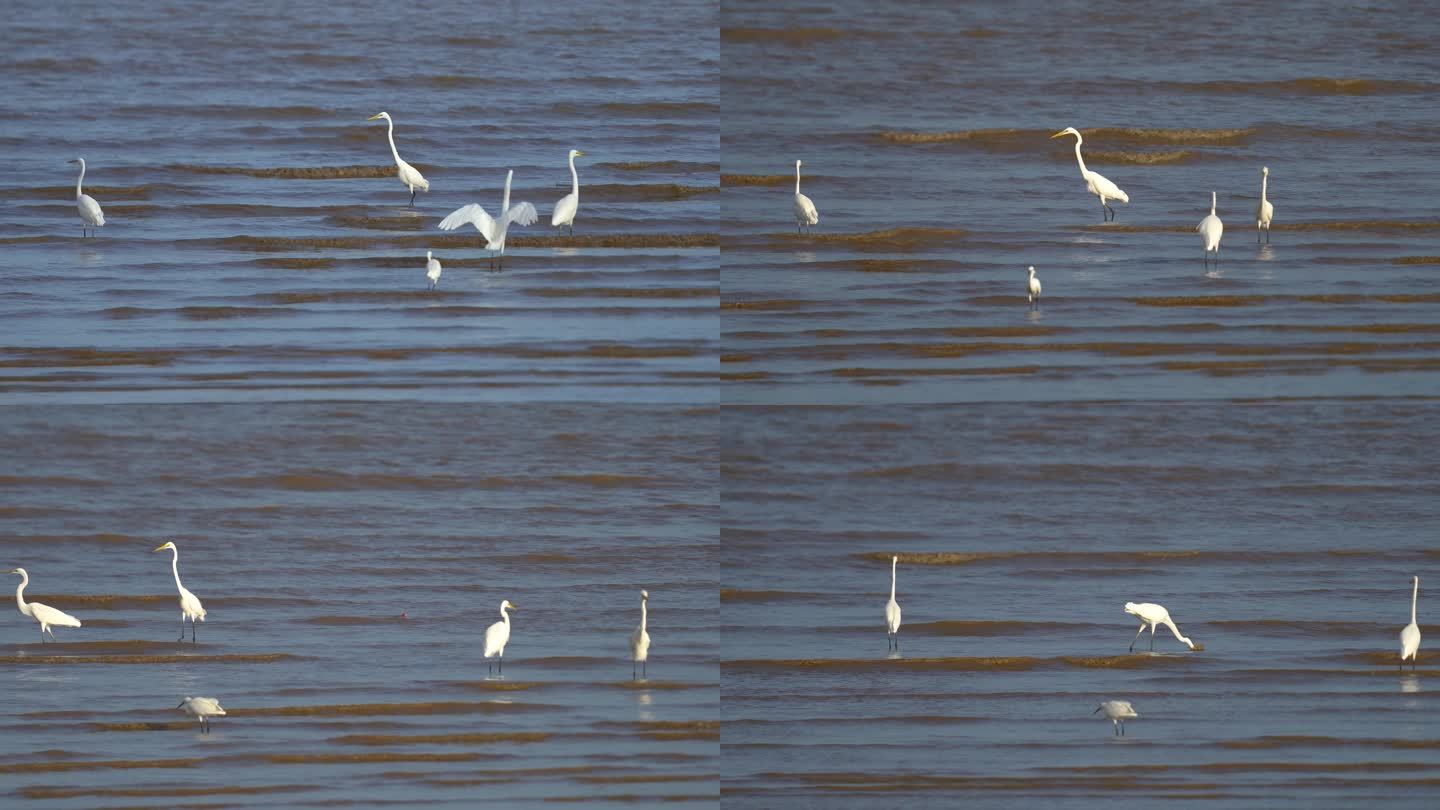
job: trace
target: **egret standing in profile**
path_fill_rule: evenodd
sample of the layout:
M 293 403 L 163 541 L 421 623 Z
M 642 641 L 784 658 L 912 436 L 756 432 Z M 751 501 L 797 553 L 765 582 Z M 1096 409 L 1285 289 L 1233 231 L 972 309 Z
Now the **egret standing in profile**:
M 1212 206 L 1209 214 L 1197 226 L 1195 230 L 1201 234 L 1207 263 L 1211 250 L 1215 255 L 1215 262 L 1217 266 L 1221 239 L 1223 232 L 1223 224 L 1216 213 L 1216 193 L 1212 190 Z
M 200 697 L 186 697 L 176 707 L 197 718 L 201 724 L 202 733 L 208 733 L 210 726 L 209 718 L 213 716 L 223 716 L 227 714 L 216 698 Z
M 1262 167 L 1262 182 L 1260 200 L 1257 206 L 1257 245 L 1260 241 L 1260 231 L 1264 231 L 1265 241 L 1268 245 L 1270 238 L 1270 229 L 1274 211 L 1273 204 L 1266 200 L 1268 180 L 1268 167 Z
M 1040 300 L 1042 286 L 1040 281 L 1036 276 L 1036 271 L 1034 266 L 1029 266 L 1028 269 L 1029 276 L 1028 280 L 1027 297 L 1028 302 L 1033 305 Z
M 192 644 L 196 642 L 195 633 L 196 622 L 205 620 L 206 612 L 200 600 L 191 592 L 182 585 L 178 573 L 178 549 L 173 542 L 167 542 L 155 548 L 153 552 L 172 550 L 172 569 L 179 596 L 179 604 L 182 611 L 180 625 L 181 633 L 178 640 L 183 641 L 184 637 L 185 621 L 189 618 L 191 625 Z
M 1128 195 L 1111 181 L 1098 173 L 1088 170 L 1081 155 L 1081 144 L 1083 140 L 1079 131 L 1071 126 L 1051 136 L 1051 139 L 1073 134 L 1076 138 L 1075 154 L 1080 171 L 1090 193 L 1098 197 L 1103 209 L 1102 214 L 1106 221 L 1114 220 L 1115 212 L 1107 203 L 1107 199 L 1114 199 L 1128 204 L 1129 200 Z
M 539 219 L 535 208 L 530 202 L 520 202 L 511 208 L 510 199 L 513 170 L 509 170 L 505 181 L 502 202 L 497 217 L 493 218 L 478 204 L 472 203 L 455 210 L 442 220 L 438 227 L 444 230 L 453 230 L 467 224 L 472 224 L 486 240 L 485 249 L 492 251 L 491 260 L 492 269 L 498 255 L 503 270 L 503 257 L 508 228 L 513 222 L 526 227 Z
M 1140 627 L 1128 650 L 1133 652 L 1133 646 L 1148 625 L 1151 632 L 1150 649 L 1152 652 L 1156 627 L 1162 624 L 1168 627 L 1178 640 L 1186 644 L 1189 649 L 1195 650 L 1196 646 L 1189 638 L 1182 636 L 1166 609 L 1161 605 L 1150 603 L 1139 603 L 1127 602 L 1124 607 L 1126 613 L 1136 616 L 1141 622 Z
M 793 205 L 795 217 L 797 221 L 797 233 L 801 232 L 801 226 L 808 228 L 818 223 L 818 213 L 815 206 L 810 198 L 800 192 L 800 168 L 803 162 L 797 159 L 795 163 L 796 177 L 796 182 Z
M 1103 712 L 1106 719 L 1111 719 L 1116 736 L 1124 736 L 1124 720 L 1139 717 L 1129 701 L 1111 700 L 1101 703 L 1092 714 Z
M 104 226 L 105 220 L 102 209 L 94 198 L 82 192 L 82 185 L 87 165 L 82 157 L 67 161 L 67 163 L 78 163 L 80 167 L 76 188 L 76 197 L 79 214 L 82 221 L 82 239 L 85 234 L 86 229 L 92 229 Z
M 569 226 L 570 234 L 573 238 L 573 222 L 578 210 L 579 194 L 578 176 L 576 172 L 574 161 L 576 157 L 582 157 L 586 154 L 581 150 L 570 149 L 569 154 L 569 168 L 572 175 L 572 188 L 571 193 L 561 198 L 556 204 L 553 211 L 551 223 L 553 227 L 560 227 Z
M 890 598 L 885 607 L 885 615 L 887 630 L 887 635 L 890 645 L 887 649 L 899 650 L 898 631 L 901 625 L 901 609 L 896 600 L 896 568 L 898 561 L 898 556 L 892 556 L 892 580 L 890 594 Z
M 382 111 L 366 120 L 371 121 L 383 118 L 387 123 L 387 133 L 393 157 L 397 167 L 397 175 L 401 183 L 407 187 L 411 193 L 410 204 L 413 205 L 414 200 L 417 189 L 429 192 L 429 182 L 423 177 L 419 171 L 402 159 L 398 154 L 393 136 L 393 121 L 387 112 Z
M 635 671 L 634 662 L 639 662 L 641 669 L 641 678 L 646 676 L 645 664 L 648 658 L 648 652 L 651 641 L 647 629 L 647 613 L 648 591 L 641 590 L 641 621 L 630 637 L 629 641 L 632 658 L 632 679 L 635 679 Z
M 1403 663 L 1407 658 L 1412 661 L 1412 672 L 1418 660 L 1418 651 L 1421 641 L 1421 632 L 1418 626 L 1416 613 L 1418 598 L 1418 576 L 1414 576 L 1413 581 L 1412 604 L 1412 615 L 1411 622 L 1400 633 L 1401 648 L 1400 665 L 1403 670 Z
M 81 621 L 59 610 L 37 602 L 27 603 L 23 597 L 23 591 L 28 584 L 28 573 L 22 567 L 8 571 L 12 574 L 19 574 L 22 578 L 16 592 L 16 599 L 20 613 L 37 621 L 40 625 L 42 645 L 45 641 L 45 635 L 49 633 L 51 640 L 56 639 L 50 626 L 81 627 Z
M 427 270 L 426 274 L 429 281 L 429 289 L 434 290 L 438 284 L 442 271 L 442 267 L 440 262 L 432 257 L 432 251 L 427 250 Z
M 498 659 L 500 674 L 503 674 L 503 653 L 510 636 L 510 618 L 506 610 L 519 610 L 505 599 L 500 606 L 500 612 L 502 616 L 502 621 L 496 622 L 488 627 L 484 636 L 483 657 L 487 659 L 494 658 Z M 489 662 L 490 672 L 493 672 L 494 662 Z

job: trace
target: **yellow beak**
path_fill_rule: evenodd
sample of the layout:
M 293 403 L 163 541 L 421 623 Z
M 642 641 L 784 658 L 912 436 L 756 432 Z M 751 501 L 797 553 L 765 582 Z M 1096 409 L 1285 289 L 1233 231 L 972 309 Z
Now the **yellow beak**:
M 152 552 L 157 551 L 163 550 L 165 548 L 165 544 L 160 544 L 162 545 L 156 547 L 156 548 L 152 549 Z
M 509 607 L 510 610 L 518 611 L 518 606 L 513 603 L 511 603 Z
M 1056 133 L 1050 137 L 1051 139 L 1060 137 L 1070 134 L 1066 132 L 1062 131 Z
M 577 151 L 577 157 L 585 156 L 587 154 L 583 151 Z
M 377 115 L 373 115 L 366 119 L 368 121 L 375 120 L 381 117 L 379 114 L 375 114 Z

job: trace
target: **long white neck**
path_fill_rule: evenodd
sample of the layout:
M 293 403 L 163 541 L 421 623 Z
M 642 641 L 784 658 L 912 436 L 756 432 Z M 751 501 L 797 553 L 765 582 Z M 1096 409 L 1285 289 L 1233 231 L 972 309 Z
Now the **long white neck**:
M 1417 615 L 1416 610 L 1418 599 L 1418 576 L 1414 581 L 1414 589 L 1412 595 L 1412 619 L 1411 624 L 1417 624 Z
M 891 601 L 895 601 L 896 589 L 896 565 L 898 560 L 892 558 L 892 580 L 890 596 Z
M 500 609 L 501 614 L 503 620 L 506 625 L 507 629 L 510 627 L 510 618 L 506 612 L 506 606 L 502 605 Z
M 795 193 L 798 194 L 800 193 L 800 164 L 797 160 L 796 167 L 796 178 Z
M 577 174 L 574 162 L 574 156 L 572 152 L 569 158 L 569 166 L 572 176 L 572 193 L 578 201 L 578 194 L 579 190 L 578 183 L 578 174 Z
M 398 154 L 393 137 L 393 120 L 387 116 L 387 135 L 392 151 L 393 156 L 398 165 L 401 160 Z
M 1078 165 L 1083 177 L 1083 175 L 1088 171 L 1081 155 L 1081 148 L 1082 138 L 1077 134 L 1077 139 L 1075 145 L 1075 153 Z
M 1190 639 L 1182 635 L 1173 621 L 1167 618 L 1163 623 L 1169 628 L 1176 638 L 1189 647 L 1193 648 L 1193 644 Z
M 178 548 L 172 548 L 172 570 L 177 586 L 177 590 L 183 589 L 180 578 L 178 574 Z
M 1212 191 L 1212 207 L 1210 213 L 1213 217 L 1216 213 L 1216 192 Z
M 80 166 L 80 172 L 77 181 L 76 191 L 77 201 L 82 195 L 82 185 L 86 167 L 84 159 L 83 158 L 79 160 Z
M 1266 196 L 1268 180 L 1268 174 L 1262 174 L 1262 180 L 1261 201 L 1262 203 L 1266 201 Z
M 642 599 L 642 619 L 640 625 L 640 629 L 642 633 L 646 631 L 647 621 L 647 600 Z
M 513 169 L 507 172 L 507 178 L 505 182 L 502 200 L 502 205 L 500 211 L 500 217 L 503 217 L 505 213 L 510 208 L 510 202 L 511 184 L 513 176 Z
M 31 615 L 30 608 L 23 598 L 23 591 L 28 584 L 28 573 L 21 572 L 22 579 L 16 591 L 16 598 L 18 607 L 21 613 L 27 616 Z

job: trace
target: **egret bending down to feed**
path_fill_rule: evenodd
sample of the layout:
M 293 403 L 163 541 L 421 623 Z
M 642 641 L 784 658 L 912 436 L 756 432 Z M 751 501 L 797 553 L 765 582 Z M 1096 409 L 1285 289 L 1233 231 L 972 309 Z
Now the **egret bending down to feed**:
M 1124 736 L 1124 723 L 1126 719 L 1139 717 L 1129 701 L 1112 700 L 1102 702 L 1092 714 L 1104 712 L 1104 716 L 1112 721 L 1116 736 Z
M 1263 228 L 1266 244 L 1270 242 L 1270 229 L 1273 216 L 1273 205 L 1266 199 L 1268 179 L 1268 167 L 1262 167 L 1262 184 L 1260 198 L 1257 208 L 1257 245 L 1260 241 L 1260 232 Z
M 185 620 L 189 619 L 191 623 L 192 644 L 196 641 L 195 636 L 196 621 L 204 621 L 207 613 L 199 599 L 191 592 L 182 585 L 178 573 L 178 549 L 173 542 L 167 542 L 153 549 L 154 553 L 165 550 L 172 550 L 172 568 L 179 596 L 179 602 L 182 613 L 180 626 L 181 632 L 178 641 L 183 641 Z
M 1067 128 L 1051 136 L 1051 139 L 1073 134 L 1077 139 L 1075 143 L 1075 154 L 1080 171 L 1090 193 L 1098 197 L 1103 209 L 1102 215 L 1106 221 L 1113 220 L 1116 212 L 1107 204 L 1106 199 L 1114 199 L 1129 204 L 1128 195 L 1111 181 L 1098 173 L 1088 170 L 1081 156 L 1080 146 L 1083 141 L 1080 132 L 1072 127 Z
M 427 276 L 429 280 L 429 289 L 433 290 L 438 284 L 442 271 L 442 267 L 440 262 L 432 257 L 432 251 L 427 250 Z
M 1029 266 L 1028 269 L 1029 276 L 1028 280 L 1027 301 L 1033 305 L 1040 299 L 1042 286 L 1040 280 L 1035 276 L 1036 271 L 1034 266 Z
M 74 617 L 59 610 L 37 602 L 27 603 L 23 597 L 23 591 L 28 584 L 28 573 L 22 568 L 16 568 L 8 572 L 14 574 L 19 574 L 22 578 L 16 592 L 16 598 L 19 610 L 22 614 L 31 617 L 40 624 L 43 644 L 47 633 L 54 639 L 54 635 L 51 626 L 82 627 L 81 622 Z
M 208 733 L 210 725 L 209 718 L 213 716 L 226 716 L 226 712 L 221 706 L 216 698 L 200 697 L 186 697 L 176 707 L 197 718 L 201 724 L 202 733 Z
M 895 598 L 896 588 L 896 566 L 898 562 L 898 556 L 892 556 L 892 578 L 890 598 L 885 607 L 885 615 L 887 630 L 887 637 L 890 642 L 890 646 L 895 650 L 899 650 L 898 637 L 898 631 L 901 625 L 901 609 Z
M 810 198 L 800 192 L 800 168 L 803 162 L 797 159 L 795 164 L 796 170 L 796 182 L 793 205 L 795 217 L 797 221 L 797 233 L 799 233 L 802 225 L 808 228 L 818 223 L 818 213 L 815 206 Z
M 507 172 L 500 210 L 497 217 L 491 218 L 480 204 L 471 203 L 452 212 L 441 221 L 439 227 L 444 230 L 453 230 L 467 224 L 472 224 L 486 240 L 486 249 L 492 251 L 491 262 L 493 268 L 496 256 L 500 257 L 503 270 L 503 257 L 507 232 L 511 222 L 526 226 L 534 223 L 538 217 L 535 207 L 531 203 L 521 202 L 511 207 L 510 198 L 513 169 Z
M 1133 646 L 1148 625 L 1151 632 L 1150 648 L 1153 652 L 1154 637 L 1157 625 L 1163 624 L 1169 628 L 1178 640 L 1186 644 L 1189 649 L 1194 650 L 1198 647 L 1188 638 L 1180 634 L 1177 627 L 1164 607 L 1160 605 L 1151 603 L 1139 603 L 1127 602 L 1124 607 L 1125 612 L 1135 616 L 1140 619 L 1141 625 L 1129 649 L 1133 653 Z
M 634 662 L 638 662 L 641 666 L 641 677 L 646 676 L 645 665 L 648 658 L 648 651 L 650 644 L 650 637 L 647 631 L 647 610 L 648 594 L 647 590 L 641 590 L 641 621 L 629 639 L 632 658 L 632 679 L 635 679 L 635 671 Z
M 503 653 L 510 636 L 510 618 L 506 610 L 519 610 L 507 600 L 501 602 L 500 609 L 502 621 L 496 622 L 487 628 L 484 636 L 483 657 L 487 659 L 497 658 L 500 672 L 503 676 Z M 488 664 L 493 673 L 494 662 Z
M 1212 206 L 1209 214 L 1197 226 L 1195 230 L 1201 234 L 1207 262 L 1211 251 L 1215 253 L 1215 262 L 1218 267 L 1218 257 L 1220 246 L 1220 242 L 1223 232 L 1223 224 L 1216 214 L 1216 194 L 1212 190 Z
M 101 208 L 94 198 L 82 192 L 82 186 L 86 165 L 83 157 L 67 161 L 67 163 L 79 163 L 80 169 L 76 189 L 77 206 L 82 222 L 82 238 L 85 234 L 85 230 L 99 227 L 105 225 L 105 219 Z
M 583 151 L 572 149 L 569 153 L 569 168 L 572 175 L 572 191 L 557 202 L 553 210 L 551 223 L 553 227 L 562 227 L 568 225 L 570 229 L 570 235 L 573 236 L 573 221 L 578 210 L 579 196 L 578 176 L 574 164 L 574 158 L 586 155 Z
M 382 118 L 387 121 L 389 143 L 391 147 L 393 157 L 397 166 L 397 175 L 401 183 L 407 187 L 411 193 L 410 204 L 413 205 L 416 189 L 425 190 L 428 194 L 429 184 L 419 171 L 398 156 L 393 136 L 393 121 L 388 113 L 382 111 L 366 120 L 370 121 Z
M 1418 659 L 1418 651 L 1421 640 L 1421 632 L 1418 626 L 1416 616 L 1416 610 L 1418 599 L 1418 575 L 1414 578 L 1414 589 L 1412 593 L 1412 618 L 1410 624 L 1403 629 L 1400 634 L 1401 648 L 1400 665 L 1403 670 L 1403 662 L 1408 658 L 1412 661 L 1412 672 Z

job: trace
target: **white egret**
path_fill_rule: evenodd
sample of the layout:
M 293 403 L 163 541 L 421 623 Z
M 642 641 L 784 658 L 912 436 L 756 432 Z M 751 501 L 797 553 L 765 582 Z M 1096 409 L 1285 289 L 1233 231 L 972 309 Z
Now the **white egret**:
M 173 542 L 167 542 L 151 550 L 155 552 L 166 550 L 172 550 L 172 569 L 179 596 L 179 602 L 182 613 L 180 626 L 181 630 L 179 641 L 183 641 L 185 621 L 188 617 L 191 623 L 192 643 L 195 643 L 195 629 L 197 621 L 204 621 L 207 613 L 199 599 L 191 592 L 182 585 L 178 573 L 178 549 Z
M 407 187 L 411 193 L 410 204 L 413 205 L 416 189 L 425 190 L 428 194 L 429 183 L 419 171 L 398 156 L 393 135 L 393 121 L 387 112 L 382 111 L 366 120 L 371 121 L 382 118 L 387 121 L 389 143 L 391 147 L 393 157 L 397 166 L 397 175 L 401 183 Z
M 1403 670 L 1403 663 L 1408 657 L 1411 661 L 1413 670 L 1418 660 L 1418 651 L 1421 640 L 1421 632 L 1417 624 L 1416 613 L 1418 598 L 1418 575 L 1414 578 L 1414 589 L 1412 593 L 1412 615 L 1411 622 L 1400 633 L 1401 648 L 1400 665 Z
M 808 227 L 818 224 L 818 213 L 812 200 L 800 192 L 800 168 L 803 162 L 797 159 L 795 164 L 796 174 L 796 183 L 793 204 L 794 213 L 797 221 L 797 233 L 799 233 L 802 225 Z
M 648 594 L 647 590 L 641 590 L 641 622 L 631 635 L 629 640 L 632 657 L 632 680 L 635 676 L 634 662 L 638 662 L 641 666 L 641 677 L 646 676 L 645 666 L 651 641 L 647 629 L 647 610 Z
M 497 658 L 500 672 L 503 676 L 503 653 L 510 636 L 510 618 L 506 610 L 519 610 L 516 606 L 506 600 L 500 604 L 500 612 L 502 616 L 502 621 L 496 622 L 488 627 L 484 636 L 483 657 L 487 659 Z M 494 663 L 489 663 L 490 669 L 493 673 Z
M 551 223 L 553 227 L 562 227 L 568 225 L 570 229 L 570 235 L 573 236 L 573 222 L 578 210 L 579 196 L 578 176 L 576 172 L 574 161 L 576 157 L 582 157 L 586 154 L 581 150 L 570 149 L 569 154 L 569 168 L 572 175 L 572 191 L 557 202 L 553 210 Z
M 427 270 L 426 274 L 429 281 L 429 289 L 435 289 L 442 273 L 442 267 L 440 262 L 432 257 L 432 251 L 427 250 Z
M 76 194 L 77 205 L 82 224 L 82 238 L 85 234 L 85 230 L 99 227 L 105 225 L 105 220 L 102 209 L 94 198 L 82 192 L 82 185 L 87 165 L 82 157 L 67 161 L 67 163 L 78 163 L 80 167 L 79 175 L 77 179 Z
M 472 224 L 486 240 L 486 249 L 492 251 L 491 262 L 493 267 L 496 256 L 500 257 L 503 270 L 503 257 L 507 232 L 511 222 L 526 226 L 534 223 L 538 217 L 535 207 L 529 202 L 520 202 L 511 208 L 510 198 L 513 169 L 507 172 L 500 210 L 497 217 L 491 218 L 480 204 L 472 203 L 455 210 L 442 220 L 438 227 L 444 230 L 453 230 L 467 224 Z
M 1166 609 L 1161 605 L 1150 603 L 1139 603 L 1127 602 L 1124 607 L 1125 612 L 1135 616 L 1140 619 L 1141 625 L 1129 648 L 1132 653 L 1134 643 L 1148 626 L 1151 632 L 1150 647 L 1152 652 L 1156 627 L 1162 623 L 1170 629 L 1177 639 L 1186 644 L 1189 649 L 1193 650 L 1197 647 L 1189 638 L 1182 636 Z
M 1220 242 L 1223 232 L 1223 224 L 1216 213 L 1216 193 L 1212 191 L 1212 206 L 1209 214 L 1197 226 L 1195 230 L 1201 234 L 1207 262 L 1211 250 L 1215 255 L 1215 261 L 1218 267 L 1218 258 L 1220 247 Z
M 1027 301 L 1032 305 L 1040 299 L 1042 287 L 1040 280 L 1035 275 L 1036 271 L 1034 266 L 1028 266 L 1028 272 L 1029 276 L 1028 280 Z
M 1270 230 L 1274 209 L 1273 204 L 1266 199 L 1268 180 L 1268 167 L 1262 167 L 1262 182 L 1260 200 L 1257 206 L 1257 245 L 1260 241 L 1260 233 L 1263 228 L 1266 243 L 1268 244 L 1270 239 Z
M 1124 736 L 1124 720 L 1138 717 L 1138 713 L 1134 709 L 1129 701 L 1112 700 L 1101 703 L 1092 714 L 1103 712 L 1106 719 L 1111 719 L 1116 736 Z
M 21 613 L 34 619 L 40 624 L 42 643 L 45 643 L 45 635 L 49 633 L 51 640 L 55 638 L 50 626 L 81 627 L 81 621 L 59 610 L 38 602 L 26 602 L 23 597 L 23 591 L 28 584 L 28 573 L 22 567 L 8 571 L 13 574 L 18 574 L 23 578 L 16 591 L 17 605 Z
M 898 631 L 901 625 L 901 609 L 895 598 L 896 588 L 896 566 L 898 562 L 898 556 L 892 556 L 892 578 L 890 598 L 885 607 L 885 615 L 887 630 L 887 636 L 894 650 L 899 650 Z
M 1083 139 L 1079 131 L 1072 127 L 1067 128 L 1051 136 L 1051 139 L 1073 134 L 1076 138 L 1075 154 L 1080 171 L 1090 193 L 1098 197 L 1103 209 L 1102 215 L 1106 221 L 1114 219 L 1116 211 L 1107 204 L 1106 199 L 1114 199 L 1128 204 L 1129 200 L 1128 195 L 1111 181 L 1098 173 L 1088 170 L 1081 155 L 1081 145 Z
M 210 727 L 209 718 L 213 716 L 223 716 L 227 714 L 216 698 L 202 697 L 187 697 L 176 707 L 197 718 L 201 725 L 202 733 L 208 732 Z

